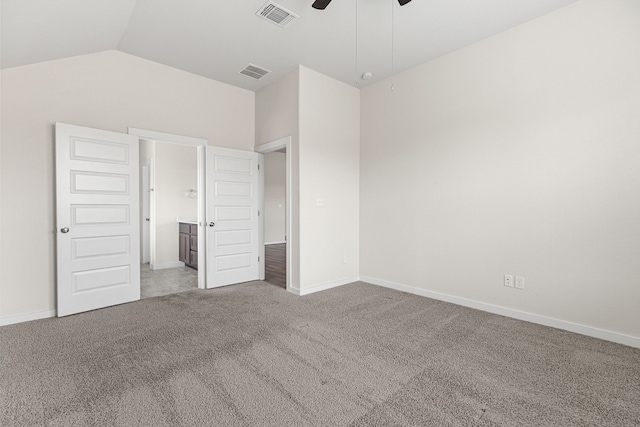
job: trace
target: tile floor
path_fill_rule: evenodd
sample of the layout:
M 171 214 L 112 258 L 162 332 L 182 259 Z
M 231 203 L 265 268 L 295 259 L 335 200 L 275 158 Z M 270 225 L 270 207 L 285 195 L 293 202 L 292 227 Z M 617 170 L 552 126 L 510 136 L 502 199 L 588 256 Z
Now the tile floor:
M 180 267 L 168 269 L 156 270 L 151 270 L 148 264 L 140 264 L 141 278 L 141 299 L 164 295 L 196 289 L 197 285 L 198 271 L 188 267 Z
M 197 289 L 197 285 L 198 271 L 188 267 L 180 267 L 168 269 L 156 270 L 151 270 L 148 264 L 140 264 L 141 278 L 141 299 L 165 295 Z M 286 244 L 278 244 L 274 245 L 267 245 L 265 249 L 266 267 L 266 281 L 274 285 L 286 288 Z

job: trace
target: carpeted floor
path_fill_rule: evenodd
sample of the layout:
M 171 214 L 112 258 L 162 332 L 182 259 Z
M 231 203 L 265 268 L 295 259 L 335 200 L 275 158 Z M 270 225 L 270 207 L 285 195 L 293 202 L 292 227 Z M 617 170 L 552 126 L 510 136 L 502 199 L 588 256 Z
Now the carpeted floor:
M 353 284 L 299 298 L 275 286 L 254 282 L 209 291 L 197 290 L 159 297 L 59 319 L 51 319 L 0 327 L 0 426 L 17 426 L 293 426 L 640 426 L 640 350 L 362 283 Z

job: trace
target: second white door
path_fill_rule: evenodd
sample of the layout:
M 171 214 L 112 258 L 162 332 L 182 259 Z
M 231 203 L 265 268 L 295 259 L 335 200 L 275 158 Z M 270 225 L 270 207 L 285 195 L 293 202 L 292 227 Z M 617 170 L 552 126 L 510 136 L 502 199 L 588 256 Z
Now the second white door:
M 259 280 L 260 269 L 259 198 L 260 169 L 263 156 L 259 153 L 207 146 L 207 151 L 206 198 L 207 236 L 206 240 L 207 272 L 206 287 L 211 288 L 255 280 Z

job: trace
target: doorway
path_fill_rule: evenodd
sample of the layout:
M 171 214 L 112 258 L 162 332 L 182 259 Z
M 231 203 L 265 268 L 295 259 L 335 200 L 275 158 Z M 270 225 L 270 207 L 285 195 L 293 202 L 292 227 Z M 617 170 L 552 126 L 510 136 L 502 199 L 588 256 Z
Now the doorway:
M 190 248 L 196 254 L 189 259 L 190 264 L 198 263 L 197 288 L 205 289 L 264 278 L 264 251 L 260 212 L 262 197 L 262 155 L 254 152 L 207 146 L 207 140 L 129 127 L 128 134 L 67 124 L 57 122 L 55 130 L 56 162 L 56 237 L 57 294 L 56 313 L 58 317 L 140 300 L 140 265 L 145 256 L 141 246 L 140 222 L 149 222 L 149 262 L 154 259 L 152 244 L 155 238 L 154 191 L 153 187 L 155 172 L 153 163 L 140 165 L 140 140 L 179 144 L 196 147 L 197 186 L 184 194 L 197 200 L 197 217 L 188 232 L 197 234 Z M 250 274 L 237 280 L 236 276 L 220 281 L 223 272 L 242 270 L 242 261 L 254 265 Z M 226 253 L 211 251 L 212 256 L 207 258 L 208 241 L 215 247 L 226 246 Z M 139 196 L 143 181 L 147 183 L 149 196 Z M 150 207 L 149 216 L 141 215 L 145 202 Z M 212 177 L 212 185 L 207 189 L 207 177 Z M 243 221 L 251 226 L 238 229 Z M 213 203 L 207 210 L 207 200 Z M 213 161 L 206 162 L 210 155 Z
M 286 199 L 286 149 L 264 153 L 264 234 L 265 256 L 265 281 L 278 287 L 286 288 Z
M 140 144 L 141 181 L 143 186 L 141 194 L 142 213 L 140 221 L 142 241 L 141 267 L 141 298 L 159 296 L 197 289 L 197 240 L 198 236 L 197 217 L 197 149 L 192 146 L 160 141 L 152 141 L 141 139 Z M 145 163 L 149 164 L 154 173 L 149 178 L 149 186 L 145 189 Z M 145 251 L 149 247 L 149 257 L 147 262 Z M 145 205 L 148 199 L 148 210 Z M 150 235 L 154 237 L 151 242 Z
M 291 188 L 291 137 L 289 136 L 256 147 L 255 151 L 264 155 L 264 178 L 263 199 L 264 213 L 262 225 L 262 231 L 264 246 L 264 260 L 261 278 L 271 284 L 282 287 L 290 292 L 292 279 L 291 268 Z
M 140 143 L 141 199 L 141 215 L 140 219 L 141 231 L 141 298 L 157 296 L 205 287 L 204 248 L 204 240 L 197 237 L 204 233 L 204 210 L 205 150 L 207 140 L 140 129 L 129 128 L 129 134 L 138 136 Z M 189 267 L 179 259 L 181 230 L 185 226 L 191 230 Z M 161 248 L 156 244 L 162 243 Z

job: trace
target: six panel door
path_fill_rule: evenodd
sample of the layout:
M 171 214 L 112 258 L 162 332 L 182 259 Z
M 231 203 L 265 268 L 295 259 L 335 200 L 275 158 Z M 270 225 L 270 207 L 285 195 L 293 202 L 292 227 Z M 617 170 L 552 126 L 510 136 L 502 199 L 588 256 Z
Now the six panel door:
M 215 287 L 250 281 L 259 279 L 259 166 L 263 157 L 259 153 L 207 146 L 207 228 L 206 244 L 207 250 L 207 288 Z
M 56 123 L 56 142 L 57 304 L 57 316 L 63 316 L 140 299 L 138 167 L 138 138 L 130 135 L 65 124 Z

